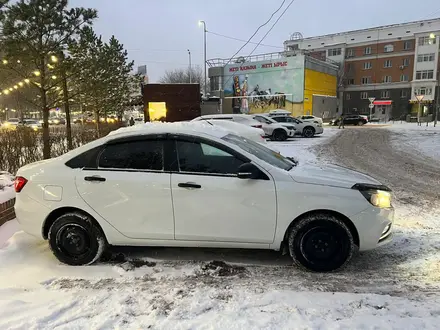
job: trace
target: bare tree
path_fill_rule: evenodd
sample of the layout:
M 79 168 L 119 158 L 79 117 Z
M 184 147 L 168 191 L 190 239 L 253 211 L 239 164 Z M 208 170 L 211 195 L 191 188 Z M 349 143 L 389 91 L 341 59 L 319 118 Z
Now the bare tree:
M 189 68 L 183 69 L 179 69 L 169 70 L 165 71 L 165 74 L 160 78 L 159 83 L 190 83 L 190 76 L 192 83 L 199 83 L 202 91 L 204 88 L 204 74 L 203 69 L 199 66 L 195 66 L 190 69 Z

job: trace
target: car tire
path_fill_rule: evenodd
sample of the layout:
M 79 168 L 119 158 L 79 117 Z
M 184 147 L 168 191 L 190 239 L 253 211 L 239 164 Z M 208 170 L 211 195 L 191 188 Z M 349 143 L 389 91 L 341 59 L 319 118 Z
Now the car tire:
M 89 216 L 78 212 L 64 214 L 56 219 L 49 229 L 48 237 L 50 248 L 59 261 L 66 264 L 75 266 L 82 265 L 90 265 L 99 259 L 107 248 L 107 242 L 105 236 L 100 229 Z
M 309 126 L 308 126 L 304 128 L 303 131 L 302 135 L 307 138 L 312 138 L 315 134 L 315 129 L 313 127 Z
M 276 129 L 275 131 L 274 129 L 272 136 L 272 140 L 277 141 L 283 141 L 287 140 L 288 136 L 286 132 L 287 131 L 285 131 L 281 129 Z
M 364 122 L 363 121 L 359 121 L 358 124 L 358 126 L 360 126 L 364 125 Z
M 334 271 L 341 268 L 347 264 L 351 258 L 355 250 L 355 246 L 352 233 L 344 222 L 335 216 L 327 213 L 318 213 L 307 215 L 293 225 L 289 234 L 288 246 L 291 257 L 296 264 L 308 270 L 318 272 L 327 272 Z

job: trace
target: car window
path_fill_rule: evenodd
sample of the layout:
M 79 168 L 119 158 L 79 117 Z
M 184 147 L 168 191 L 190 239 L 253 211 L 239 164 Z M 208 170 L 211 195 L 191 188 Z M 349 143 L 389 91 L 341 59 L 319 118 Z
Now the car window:
M 129 169 L 144 170 L 163 170 L 163 142 L 160 140 L 143 140 L 139 141 L 133 141 L 108 145 L 101 154 L 99 158 L 98 165 L 101 168 Z
M 176 140 L 178 162 L 180 171 L 184 172 L 197 173 L 228 174 L 236 174 L 239 168 L 244 162 L 233 155 L 225 151 L 213 146 L 195 141 L 192 142 Z
M 264 116 L 255 116 L 254 119 L 262 123 L 269 124 L 273 122 L 277 122 L 275 120 L 263 117 Z
M 287 118 L 285 117 L 274 117 L 273 119 L 278 122 L 287 122 Z
M 260 144 L 255 142 L 233 134 L 228 134 L 222 138 L 222 139 L 235 145 L 265 162 L 276 167 L 286 170 L 290 170 L 294 165 L 290 161 L 280 154 Z

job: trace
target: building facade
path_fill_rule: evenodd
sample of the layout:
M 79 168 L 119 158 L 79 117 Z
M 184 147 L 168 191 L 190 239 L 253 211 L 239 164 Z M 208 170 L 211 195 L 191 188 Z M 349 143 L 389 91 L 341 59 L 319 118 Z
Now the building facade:
M 312 56 L 319 59 L 330 59 L 339 63 L 341 68 L 338 74 L 338 112 L 366 114 L 370 114 L 380 119 L 400 118 L 409 114 L 417 115 L 419 108 L 419 99 L 422 98 L 420 109 L 422 116 L 435 113 L 439 92 L 438 83 L 440 63 L 439 53 L 440 37 L 440 18 L 428 20 L 385 26 L 308 38 L 298 38 L 284 41 L 285 51 L 300 50 L 307 52 Z M 370 98 L 375 98 L 375 107 L 370 110 Z
M 336 115 L 337 101 L 337 74 L 339 70 L 338 65 L 329 60 L 316 59 L 301 52 L 292 51 L 286 52 L 257 55 L 246 58 L 240 57 L 232 60 L 224 59 L 216 59 L 208 60 L 211 95 L 217 96 L 222 99 L 222 113 L 265 113 L 275 109 L 285 109 L 297 116 L 305 114 L 318 113 L 324 116 Z

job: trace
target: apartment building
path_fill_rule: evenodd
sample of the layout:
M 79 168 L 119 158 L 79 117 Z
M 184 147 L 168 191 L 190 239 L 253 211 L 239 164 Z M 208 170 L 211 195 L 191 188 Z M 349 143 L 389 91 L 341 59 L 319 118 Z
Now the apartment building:
M 440 63 L 439 55 L 440 35 L 440 18 L 428 20 L 391 25 L 314 37 L 288 40 L 284 42 L 285 51 L 301 50 L 308 51 L 310 55 L 320 59 L 330 59 L 340 63 L 341 68 L 338 76 L 338 112 L 351 113 L 370 114 L 370 98 L 375 98 L 374 103 L 375 107 L 371 111 L 372 115 L 380 119 L 397 118 L 411 114 L 416 115 L 419 109 L 418 99 L 422 98 L 420 109 L 423 115 L 434 114 L 439 93 L 438 82 Z

